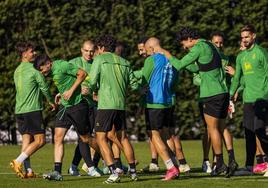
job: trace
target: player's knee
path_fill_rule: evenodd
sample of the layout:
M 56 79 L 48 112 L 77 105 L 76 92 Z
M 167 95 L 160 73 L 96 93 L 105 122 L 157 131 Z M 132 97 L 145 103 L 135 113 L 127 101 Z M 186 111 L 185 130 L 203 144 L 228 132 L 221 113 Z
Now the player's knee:
M 58 145 L 63 143 L 63 137 L 60 135 L 54 135 L 54 144 L 57 145 Z
M 46 138 L 42 137 L 35 140 L 35 141 L 39 148 L 45 145 L 45 139 Z

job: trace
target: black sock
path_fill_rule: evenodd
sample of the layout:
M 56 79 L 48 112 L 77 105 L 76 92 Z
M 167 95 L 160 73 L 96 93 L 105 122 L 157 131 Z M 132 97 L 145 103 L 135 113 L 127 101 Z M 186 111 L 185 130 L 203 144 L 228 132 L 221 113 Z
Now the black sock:
M 187 164 L 186 159 L 183 159 L 179 160 L 179 163 L 182 165 L 186 164 L 186 162 Z
M 263 162 L 268 162 L 268 159 L 267 155 L 263 155 Z
M 85 143 L 81 141 L 78 145 L 79 145 L 80 152 L 84 160 L 88 167 L 88 168 L 94 166 L 94 164 L 91 158 L 90 150 L 89 148 L 89 144 L 87 143 Z
M 122 165 L 121 158 L 114 158 L 115 163 L 115 167 L 118 168 L 122 169 Z
M 210 160 L 208 158 L 204 158 L 203 161 L 203 162 L 208 161 Z
M 111 164 L 113 165 L 109 165 L 108 167 L 112 175 L 113 174 L 114 174 L 116 169 L 115 164 Z
M 72 163 L 74 166 L 78 166 L 80 161 L 81 161 L 82 157 L 81 153 L 80 152 L 79 145 L 77 145 L 75 151 L 74 156 L 72 162 Z
M 257 164 L 259 164 L 263 163 L 263 155 L 259 154 L 261 155 L 256 155 L 256 160 Z
M 101 158 L 100 154 L 97 152 L 95 152 L 93 159 L 94 166 L 97 167 L 98 167 L 98 164 Z
M 233 149 L 229 150 L 226 151 L 228 151 L 229 161 L 230 163 L 230 161 L 234 161 L 235 160 L 234 151 Z
M 222 166 L 223 164 L 223 154 L 217 154 L 215 155 L 216 157 L 216 167 L 218 168 Z
M 62 163 L 60 162 L 55 162 L 54 165 L 54 170 L 60 173 L 61 175 L 62 169 Z
M 151 163 L 157 164 L 158 166 L 158 159 L 156 158 L 152 158 L 151 161 Z
M 129 163 L 129 166 L 130 170 L 129 171 L 131 174 L 136 173 L 136 167 L 135 163 Z

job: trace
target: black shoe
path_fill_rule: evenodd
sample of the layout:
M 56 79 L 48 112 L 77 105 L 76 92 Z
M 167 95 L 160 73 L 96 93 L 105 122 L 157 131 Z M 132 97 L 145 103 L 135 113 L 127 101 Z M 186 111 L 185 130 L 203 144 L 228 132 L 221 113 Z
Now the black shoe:
M 218 167 L 215 165 L 211 173 L 211 176 L 218 176 L 219 175 L 227 172 L 227 167 L 224 163 L 219 167 Z
M 226 176 L 227 177 L 229 177 L 235 174 L 233 173 L 238 169 L 238 165 L 236 161 L 234 160 L 233 160 L 229 162 L 227 171 Z

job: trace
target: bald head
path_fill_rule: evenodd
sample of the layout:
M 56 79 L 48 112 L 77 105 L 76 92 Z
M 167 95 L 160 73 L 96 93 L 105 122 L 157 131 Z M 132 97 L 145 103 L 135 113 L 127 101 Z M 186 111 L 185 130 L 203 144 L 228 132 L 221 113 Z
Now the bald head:
M 84 60 L 89 61 L 93 59 L 94 51 L 94 44 L 91 40 L 88 40 L 84 41 L 84 42 L 81 48 L 81 50 L 82 56 Z
M 155 37 L 151 37 L 146 41 L 145 46 L 146 52 L 148 55 L 152 55 L 152 54 L 157 52 L 159 48 L 160 49 L 161 48 L 160 44 L 160 40 Z

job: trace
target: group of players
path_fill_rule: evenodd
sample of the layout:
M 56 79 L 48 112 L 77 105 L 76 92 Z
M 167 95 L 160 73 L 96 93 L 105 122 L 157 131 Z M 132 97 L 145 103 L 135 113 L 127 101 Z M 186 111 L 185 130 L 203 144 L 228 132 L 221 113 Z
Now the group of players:
M 16 91 L 16 102 L 15 113 L 19 131 L 22 135 L 22 149 L 20 154 L 16 159 L 11 161 L 10 165 L 19 177 L 24 178 L 36 177 L 30 165 L 30 156 L 45 144 L 45 131 L 42 125 L 42 96 L 46 97 L 53 111 L 58 109 L 55 122 L 54 149 L 54 171 L 43 175 L 44 179 L 62 181 L 63 177 L 61 171 L 64 152 L 63 140 L 68 129 L 73 125 L 79 137 L 73 160 L 68 172 L 72 175 L 79 176 L 78 166 L 82 157 L 85 163 L 82 167 L 89 176 L 99 177 L 103 174 L 110 173 L 109 177 L 104 183 L 114 183 L 120 181 L 120 175 L 124 173 L 124 167 L 121 162 L 120 153 L 123 152 L 128 163 L 127 173 L 133 181 L 138 180 L 136 169 L 137 161 L 135 157 L 133 148 L 126 134 L 126 120 L 125 113 L 127 92 L 129 88 L 142 96 L 142 106 L 145 110 L 146 128 L 149 139 L 152 160 L 146 170 L 159 171 L 158 156 L 163 160 L 167 170 L 163 180 L 167 181 L 178 177 L 180 172 L 189 172 L 190 168 L 184 156 L 179 138 L 175 133 L 174 112 L 176 96 L 176 86 L 178 85 L 179 71 L 185 69 L 194 73 L 193 82 L 200 87 L 199 104 L 201 113 L 206 127 L 206 131 L 203 142 L 204 159 L 202 169 L 213 176 L 217 176 L 224 173 L 228 176 L 257 172 L 265 172 L 264 176 L 268 176 L 268 165 L 267 161 L 268 147 L 268 137 L 266 129 L 268 125 L 268 56 L 267 51 L 255 42 L 256 32 L 253 26 L 245 25 L 241 30 L 241 51 L 237 56 L 235 69 L 230 66 L 228 57 L 222 53 L 223 35 L 218 32 L 213 33 L 210 41 L 201 38 L 196 30 L 186 27 L 181 29 L 177 34 L 177 41 L 188 53 L 180 60 L 161 47 L 159 39 L 155 37 L 145 38 L 138 43 L 138 50 L 140 55 L 146 59 L 141 70 L 133 71 L 128 61 L 121 56 L 122 46 L 118 45 L 113 37 L 109 35 L 100 36 L 94 42 L 89 40 L 83 42 L 81 49 L 81 56 L 69 61 L 61 60 L 52 61 L 46 54 L 35 55 L 35 47 L 32 43 L 26 42 L 18 43 L 16 47 L 21 62 L 15 71 L 14 76 Z M 225 120 L 232 107 L 232 101 L 236 101 L 239 91 L 243 91 L 244 113 L 243 123 L 245 128 L 246 148 L 246 165 L 242 170 L 237 171 L 238 166 L 235 160 L 232 137 L 225 125 Z M 50 76 L 59 92 L 53 99 L 49 91 L 49 87 L 44 76 Z M 222 141 L 223 139 L 229 156 L 228 167 L 224 163 L 222 151 Z M 209 153 L 210 143 L 213 149 L 213 166 L 209 161 Z M 98 170 L 99 159 L 103 160 L 104 171 Z M 257 144 L 257 167 L 253 169 Z M 232 78 L 229 84 L 228 77 Z M 21 169 L 24 164 L 25 170 Z

